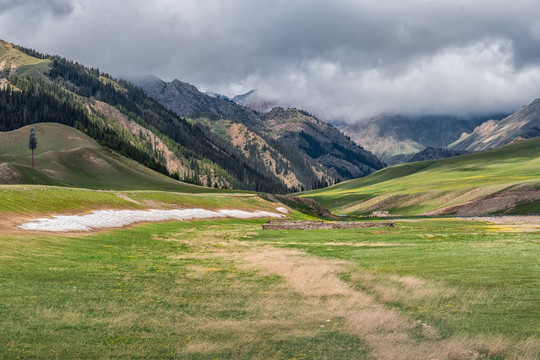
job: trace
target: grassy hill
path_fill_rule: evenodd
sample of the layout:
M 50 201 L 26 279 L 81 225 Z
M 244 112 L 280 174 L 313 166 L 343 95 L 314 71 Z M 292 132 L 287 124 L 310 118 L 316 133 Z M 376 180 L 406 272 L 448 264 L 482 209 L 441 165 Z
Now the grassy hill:
M 119 154 L 99 145 L 96 141 L 83 133 L 69 126 L 53 123 L 39 123 L 34 126 L 38 142 L 38 146 L 35 153 L 35 169 L 31 169 L 31 153 L 27 145 L 30 126 L 7 132 L 0 132 L 0 183 L 9 184 L 40 184 L 64 186 L 81 187 L 92 189 L 148 189 L 193 192 L 213 191 L 214 190 L 180 182 L 147 168 L 136 162 Z
M 47 55 L 0 41 L 0 131 L 10 131 L 35 123 L 51 122 L 64 124 L 80 130 L 104 146 L 136 161 L 145 166 L 176 179 L 191 183 L 213 187 L 283 193 L 300 187 L 289 188 L 283 181 L 270 171 L 267 165 L 258 158 L 246 156 L 241 150 L 214 134 L 210 128 L 202 124 L 195 123 L 175 114 L 144 94 L 142 90 L 123 80 L 116 80 L 94 68 L 88 68 L 60 57 Z
M 3 69 L 10 73 L 16 71 L 19 76 L 30 76 L 41 77 L 41 74 L 48 72 L 51 66 L 51 59 L 42 59 L 30 56 L 19 51 L 11 44 L 4 41 L 0 40 L 0 70 Z
M 375 210 L 387 210 L 392 214 L 407 215 L 430 214 L 448 214 L 473 215 L 495 213 L 540 213 L 540 138 L 534 138 L 509 145 L 499 149 L 440 160 L 420 162 L 394 166 L 380 171 L 364 178 L 344 182 L 329 188 L 302 193 L 301 196 L 315 199 L 336 213 L 351 214 L 367 214 Z

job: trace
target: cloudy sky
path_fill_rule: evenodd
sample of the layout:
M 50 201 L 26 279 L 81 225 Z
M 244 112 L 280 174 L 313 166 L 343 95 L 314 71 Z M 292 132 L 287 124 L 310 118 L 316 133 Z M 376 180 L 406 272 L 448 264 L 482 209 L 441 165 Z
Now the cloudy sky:
M 70 0 L 0 0 L 0 38 L 50 54 L 58 54 L 117 76 L 153 74 L 166 80 L 178 79 L 192 83 L 202 89 L 232 96 L 256 88 L 261 93 L 315 113 L 327 120 L 353 121 L 384 112 L 412 113 L 467 114 L 514 110 L 540 96 L 540 0 L 455 0 L 437 1 L 415 0 Z

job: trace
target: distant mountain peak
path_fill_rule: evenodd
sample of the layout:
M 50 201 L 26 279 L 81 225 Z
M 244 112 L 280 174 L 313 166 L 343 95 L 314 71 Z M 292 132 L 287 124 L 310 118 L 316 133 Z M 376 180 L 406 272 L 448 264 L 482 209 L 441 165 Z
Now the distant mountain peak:
M 497 148 L 510 143 L 515 139 L 519 137 L 534 137 L 540 135 L 540 104 L 540 98 L 534 100 L 528 105 L 522 107 L 514 113 L 507 117 L 501 120 L 489 120 L 475 128 L 471 133 L 464 134 L 456 141 L 449 145 L 448 147 L 456 150 L 481 151 Z
M 231 100 L 238 104 L 262 113 L 266 113 L 270 111 L 279 105 L 278 100 L 272 98 L 264 95 L 257 89 L 253 89 L 243 94 L 234 96 Z
M 155 86 L 146 86 L 142 83 L 143 90 L 170 110 L 182 116 L 186 116 L 205 124 L 216 133 L 226 133 L 229 140 L 244 150 L 251 157 L 261 159 L 274 173 L 301 179 L 300 185 L 305 188 L 317 187 L 338 181 L 366 175 L 385 166 L 378 158 L 349 139 L 332 126 L 318 119 L 308 112 L 291 107 L 278 107 L 276 103 L 263 98 L 258 90 L 252 90 L 244 94 L 236 96 L 230 100 L 223 97 L 201 92 L 191 85 L 178 80 L 169 83 L 163 82 Z M 231 131 L 237 128 L 239 123 L 246 128 L 236 134 Z M 247 140 L 240 142 L 242 136 Z

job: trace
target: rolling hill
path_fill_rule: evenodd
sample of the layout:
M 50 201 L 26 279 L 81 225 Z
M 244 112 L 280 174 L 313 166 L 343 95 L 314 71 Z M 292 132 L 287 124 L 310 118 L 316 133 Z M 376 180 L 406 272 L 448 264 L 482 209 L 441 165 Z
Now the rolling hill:
M 35 169 L 31 168 L 31 153 L 27 146 L 30 126 L 7 132 L 0 132 L 0 184 L 40 184 L 100 189 L 126 190 L 131 189 L 147 189 L 192 192 L 213 191 L 210 189 L 184 183 L 176 180 L 152 170 L 99 144 L 93 139 L 76 129 L 65 125 L 53 123 L 38 123 L 33 126 L 35 130 L 38 141 L 35 157 Z
M 364 178 L 349 181 L 327 188 L 302 193 L 301 196 L 314 199 L 334 212 L 341 214 L 369 214 L 373 211 L 380 210 L 389 211 L 391 215 L 444 215 L 448 214 L 467 215 L 477 215 L 499 213 L 511 214 L 532 213 L 540 213 L 540 137 L 517 142 L 495 150 L 459 156 L 451 158 L 398 165 L 384 169 Z

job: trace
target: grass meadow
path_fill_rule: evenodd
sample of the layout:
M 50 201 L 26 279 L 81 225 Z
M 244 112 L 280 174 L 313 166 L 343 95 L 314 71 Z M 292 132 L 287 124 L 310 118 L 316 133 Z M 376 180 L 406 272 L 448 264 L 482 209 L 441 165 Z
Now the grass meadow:
M 305 192 L 299 195 L 312 198 L 337 214 L 367 214 L 375 210 L 388 210 L 391 214 L 408 215 L 418 215 L 446 207 L 465 203 L 511 189 L 528 190 L 540 190 L 540 158 L 537 153 L 540 146 L 540 138 L 533 138 L 493 150 L 439 160 L 418 162 L 393 166 L 379 171 L 369 176 L 344 182 L 332 187 Z M 515 213 L 540 213 L 540 203 L 536 201 L 517 209 Z
M 397 222 L 395 228 L 298 231 L 261 231 L 262 220 L 222 220 L 152 223 L 91 234 L 53 234 L 3 231 L 0 235 L 0 359 L 118 358 L 195 359 L 468 359 L 536 359 L 540 354 L 540 291 L 539 234 L 537 230 L 450 219 L 435 219 Z

